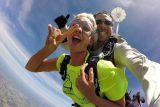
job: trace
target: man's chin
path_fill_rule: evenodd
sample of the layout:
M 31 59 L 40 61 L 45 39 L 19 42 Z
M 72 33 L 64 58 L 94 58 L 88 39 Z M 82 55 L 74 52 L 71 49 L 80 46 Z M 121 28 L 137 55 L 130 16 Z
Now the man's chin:
M 98 36 L 98 38 L 102 39 L 106 39 L 110 37 L 106 32 L 105 34 L 101 35 Z
M 103 42 L 108 40 L 108 37 L 98 37 L 101 38 L 97 40 L 100 42 Z
M 106 33 L 107 32 L 100 32 L 100 35 L 104 35 L 105 37 Z

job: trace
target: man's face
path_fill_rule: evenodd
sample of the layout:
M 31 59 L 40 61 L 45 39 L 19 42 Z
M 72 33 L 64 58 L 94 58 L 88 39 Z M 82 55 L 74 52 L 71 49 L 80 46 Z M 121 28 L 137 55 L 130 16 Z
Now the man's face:
M 104 14 L 99 14 L 95 16 L 95 18 L 97 25 L 98 39 L 98 40 L 102 42 L 103 41 L 107 41 L 112 34 L 112 27 L 109 22 L 112 22 L 112 18 L 108 15 Z

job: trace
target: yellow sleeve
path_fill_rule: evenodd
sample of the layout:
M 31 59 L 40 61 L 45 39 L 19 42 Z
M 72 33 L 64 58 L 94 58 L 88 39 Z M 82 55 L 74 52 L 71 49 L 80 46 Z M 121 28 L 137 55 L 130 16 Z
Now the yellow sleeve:
M 60 70 L 60 65 L 62 62 L 65 56 L 65 54 L 61 54 L 58 58 L 57 63 L 56 61 L 56 66 L 58 70 L 59 72 Z
M 120 99 L 124 96 L 128 86 L 128 83 L 124 73 L 121 69 L 114 67 L 114 66 L 110 61 L 100 60 L 97 64 L 98 77 L 100 89 L 100 92 L 106 97 L 110 100 L 112 101 L 116 101 Z

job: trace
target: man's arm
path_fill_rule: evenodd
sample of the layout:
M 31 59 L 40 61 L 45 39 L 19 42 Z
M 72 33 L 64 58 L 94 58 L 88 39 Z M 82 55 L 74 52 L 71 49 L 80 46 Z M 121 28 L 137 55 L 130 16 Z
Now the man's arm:
M 123 38 L 118 39 L 120 40 L 120 42 L 116 44 L 116 46 L 114 52 L 114 57 L 115 63 L 116 63 L 118 67 L 124 67 L 131 71 L 139 80 L 141 80 L 146 72 L 149 66 L 147 63 L 148 63 L 148 58 L 144 55 L 134 48 L 133 48 L 129 45 L 128 44 Z

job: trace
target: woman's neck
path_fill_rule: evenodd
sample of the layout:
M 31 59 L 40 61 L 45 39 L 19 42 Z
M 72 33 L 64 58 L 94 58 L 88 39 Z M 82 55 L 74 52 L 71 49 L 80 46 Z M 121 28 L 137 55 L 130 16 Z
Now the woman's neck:
M 71 51 L 71 65 L 76 66 L 80 66 L 80 65 L 84 64 L 86 55 L 87 55 L 87 51 L 81 51 L 83 52 L 72 53 Z

